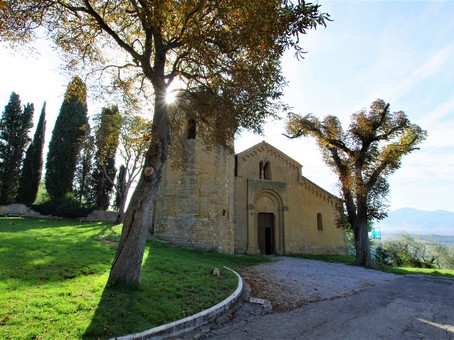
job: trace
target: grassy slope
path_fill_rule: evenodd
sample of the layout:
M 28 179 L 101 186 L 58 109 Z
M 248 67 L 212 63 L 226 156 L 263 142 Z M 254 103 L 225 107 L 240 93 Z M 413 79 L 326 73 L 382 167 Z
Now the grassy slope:
M 143 265 L 141 286 L 135 289 L 105 287 L 115 250 L 99 239 L 110 239 L 118 236 L 119 229 L 102 223 L 82 223 L 64 220 L 53 221 L 38 219 L 0 218 L 0 338 L 22 339 L 27 338 L 52 339 L 71 338 L 93 338 L 114 336 L 140 331 L 190 315 L 220 302 L 236 288 L 236 277 L 221 267 L 226 265 L 238 270 L 243 266 L 263 261 L 262 257 L 230 256 L 211 252 L 179 248 L 152 241 L 147 244 Z M 214 278 L 210 273 L 213 267 L 221 268 L 221 279 Z

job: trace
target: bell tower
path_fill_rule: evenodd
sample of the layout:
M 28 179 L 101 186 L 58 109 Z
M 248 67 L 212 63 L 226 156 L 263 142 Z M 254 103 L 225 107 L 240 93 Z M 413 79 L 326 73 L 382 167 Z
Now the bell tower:
M 172 151 L 164 166 L 159 193 L 154 205 L 152 232 L 156 238 L 175 244 L 217 250 L 224 253 L 234 253 L 234 163 L 233 146 L 229 148 L 221 145 L 209 146 L 205 143 L 202 132 L 206 125 L 200 123 L 194 118 L 184 114 L 179 120 L 176 128 L 181 138 L 174 138 L 171 145 Z

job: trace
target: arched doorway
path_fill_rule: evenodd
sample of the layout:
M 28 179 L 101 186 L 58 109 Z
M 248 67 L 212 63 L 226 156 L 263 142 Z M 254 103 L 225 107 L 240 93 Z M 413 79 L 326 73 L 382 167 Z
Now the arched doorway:
M 255 218 L 251 226 L 250 224 L 252 233 L 249 246 L 256 249 L 260 253 L 265 255 L 280 254 L 284 253 L 283 217 L 282 214 L 282 199 L 275 191 L 269 190 L 262 190 L 256 197 L 254 201 Z
M 266 255 L 271 255 L 275 254 L 275 230 L 274 223 L 275 217 L 273 213 L 258 213 L 258 246 L 261 254 Z

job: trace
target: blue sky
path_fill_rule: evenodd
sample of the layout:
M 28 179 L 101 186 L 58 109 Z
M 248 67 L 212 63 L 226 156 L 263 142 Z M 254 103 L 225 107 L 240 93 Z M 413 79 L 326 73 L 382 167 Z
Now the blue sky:
M 389 199 L 391 211 L 405 206 L 426 210 L 436 210 L 440 209 L 454 211 L 454 19 L 454 2 L 440 1 L 321 1 L 322 9 L 330 14 L 334 22 L 328 23 L 327 28 L 309 32 L 304 41 L 304 47 L 308 52 L 304 61 L 296 62 L 291 54 L 284 59 L 284 71 L 289 82 L 285 97 L 297 113 L 312 113 L 320 118 L 329 114 L 338 116 L 346 127 L 352 113 L 367 107 L 374 99 L 381 98 L 390 103 L 392 111 L 404 110 L 412 122 L 429 131 L 429 136 L 420 149 L 405 158 L 400 169 L 390 177 L 391 193 Z M 268 126 L 264 137 L 253 137 L 249 134 L 244 134 L 237 144 L 239 150 L 264 139 L 285 152 L 303 165 L 303 175 L 332 192 L 336 192 L 336 179 L 324 165 L 320 153 L 312 140 L 306 139 L 288 141 L 280 135 L 284 124 L 275 122 Z
M 283 70 L 289 82 L 284 99 L 293 106 L 293 111 L 299 113 L 312 113 L 321 118 L 328 114 L 338 116 L 346 127 L 352 113 L 367 107 L 374 99 L 381 98 L 391 104 L 391 111 L 404 110 L 410 119 L 429 132 L 429 136 L 420 149 L 404 159 L 401 169 L 390 177 L 391 193 L 389 198 L 391 210 L 407 207 L 429 210 L 440 209 L 454 211 L 454 22 L 454 1 L 334 1 L 320 0 L 323 12 L 328 12 L 334 21 L 329 23 L 326 29 L 311 30 L 302 40 L 307 53 L 304 60 L 298 62 L 290 52 L 283 60 Z M 39 112 L 43 101 L 47 100 L 48 129 L 46 134 L 49 138 L 68 81 L 71 77 L 62 70 L 58 57 L 45 43 L 36 43 L 38 53 L 28 55 L 22 51 L 13 52 L 0 46 L 0 108 L 2 112 L 13 90 L 21 96 L 22 102 L 33 102 Z M 264 136 L 257 136 L 244 132 L 236 141 L 236 152 L 241 151 L 263 140 L 277 147 L 303 165 L 303 175 L 331 192 L 336 193 L 336 177 L 325 167 L 313 139 L 289 140 L 282 136 L 284 121 L 275 121 L 267 124 Z M 95 103 L 89 103 L 90 114 L 99 109 Z

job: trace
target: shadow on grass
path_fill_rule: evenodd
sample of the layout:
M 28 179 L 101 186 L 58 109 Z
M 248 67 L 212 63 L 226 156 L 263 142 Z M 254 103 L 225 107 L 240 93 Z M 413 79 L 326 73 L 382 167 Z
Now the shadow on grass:
M 64 281 L 82 275 L 101 274 L 105 273 L 106 269 L 110 264 L 114 254 L 114 250 L 100 244 L 98 240 L 99 231 L 110 227 L 106 224 L 81 223 L 77 221 L 12 218 L 0 218 L 0 233 L 2 240 L 0 247 L 0 274 L 5 279 L 19 280 L 29 285 L 39 285 L 44 283 Z
M 226 255 L 211 251 L 188 249 L 164 244 L 151 240 L 147 244 L 141 275 L 141 286 L 133 288 L 105 286 L 100 302 L 88 328 L 85 332 L 83 338 L 88 339 L 107 338 L 145 331 L 145 330 L 187 317 L 215 305 L 230 295 L 237 287 L 237 277 L 222 266 L 228 266 L 237 270 L 245 266 L 270 260 L 263 257 L 247 257 Z M 221 270 L 221 278 L 216 278 L 210 272 L 215 266 Z
M 117 286 L 113 287 L 106 286 L 103 292 L 101 299 L 89 326 L 84 333 L 83 339 L 105 339 L 137 332 L 154 327 L 153 323 L 147 317 L 152 309 L 157 307 L 152 305 L 147 305 L 143 298 L 143 290 L 139 287 L 134 288 Z

